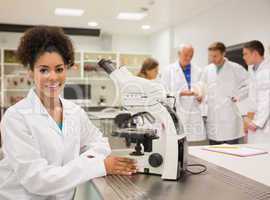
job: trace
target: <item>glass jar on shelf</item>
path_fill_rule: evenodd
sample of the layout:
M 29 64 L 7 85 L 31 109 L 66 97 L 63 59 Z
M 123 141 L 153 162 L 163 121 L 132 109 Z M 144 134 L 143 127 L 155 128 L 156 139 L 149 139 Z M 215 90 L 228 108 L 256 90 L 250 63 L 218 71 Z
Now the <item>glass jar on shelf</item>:
M 67 73 L 67 77 L 70 78 L 77 78 L 81 77 L 81 64 L 79 63 L 74 63 L 74 65 L 68 68 Z
M 26 76 L 6 76 L 4 82 L 4 89 L 7 90 L 13 90 L 26 89 L 30 89 L 33 85 L 33 81 L 30 77 Z
M 16 57 L 16 50 L 4 50 L 4 63 L 18 63 L 18 61 Z
M 23 90 L 19 91 L 5 91 L 4 94 L 4 107 L 7 108 L 11 106 L 12 105 L 13 105 L 22 99 L 27 95 L 28 91 L 29 90 Z

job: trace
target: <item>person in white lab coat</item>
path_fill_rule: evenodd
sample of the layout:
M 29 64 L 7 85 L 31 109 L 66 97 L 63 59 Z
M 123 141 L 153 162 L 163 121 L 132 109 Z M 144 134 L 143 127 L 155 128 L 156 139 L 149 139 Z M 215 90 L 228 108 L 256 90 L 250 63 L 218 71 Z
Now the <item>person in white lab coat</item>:
M 72 65 L 74 61 L 74 53 L 72 44 L 69 38 L 65 35 L 61 29 L 50 27 L 42 26 L 32 28 L 25 33 L 21 39 L 17 52 L 19 61 L 24 65 L 29 67 L 29 74 L 33 79 L 35 84 L 35 88 L 31 89 L 26 98 L 7 109 L 1 122 L 1 131 L 2 137 L 4 158 L 0 163 L 0 200 L 71 200 L 74 195 L 75 187 L 91 179 L 109 174 L 130 174 L 135 172 L 136 166 L 132 160 L 124 158 L 110 156 L 111 150 L 106 138 L 102 137 L 101 133 L 89 120 L 87 115 L 81 108 L 67 100 L 63 99 L 59 97 L 65 82 L 67 71 L 67 67 Z
M 204 125 L 202 117 L 202 113 L 200 104 L 202 99 L 198 95 L 196 87 L 201 75 L 201 69 L 191 63 L 192 57 L 193 59 L 194 49 L 190 44 L 184 44 L 179 47 L 178 53 L 178 61 L 170 65 L 162 72 L 161 77 L 161 81 L 164 86 L 168 92 L 176 98 L 176 111 L 178 116 L 183 123 L 184 131 L 187 135 L 187 140 L 191 142 L 204 141 L 206 137 Z
M 207 105 L 207 114 L 206 129 L 210 145 L 226 143 L 231 144 L 238 144 L 244 135 L 242 115 L 236 103 L 248 96 L 248 78 L 249 80 L 248 72 L 240 65 L 230 61 L 223 56 L 225 56 L 226 48 L 224 44 L 220 42 L 216 42 L 211 44 L 208 49 L 210 65 L 205 68 L 201 80 L 201 85 L 203 89 L 203 95 L 205 96 Z
M 244 45 L 243 52 L 243 57 L 245 61 L 249 66 L 249 70 L 251 78 L 250 83 L 249 98 L 254 106 L 250 111 L 251 115 L 245 118 L 245 123 L 247 124 L 248 134 L 248 143 L 266 143 L 270 144 L 270 60 L 264 57 L 264 52 L 265 52 L 263 44 L 259 41 L 255 40 L 249 42 Z

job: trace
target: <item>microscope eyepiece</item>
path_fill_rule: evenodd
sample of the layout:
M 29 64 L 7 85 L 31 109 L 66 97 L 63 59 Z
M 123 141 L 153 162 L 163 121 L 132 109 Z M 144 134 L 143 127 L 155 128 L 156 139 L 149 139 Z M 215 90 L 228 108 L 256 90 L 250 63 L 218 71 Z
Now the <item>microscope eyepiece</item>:
M 102 59 L 97 63 L 99 67 L 100 67 L 106 71 L 106 73 L 110 74 L 117 68 L 113 65 L 112 61 L 104 59 Z

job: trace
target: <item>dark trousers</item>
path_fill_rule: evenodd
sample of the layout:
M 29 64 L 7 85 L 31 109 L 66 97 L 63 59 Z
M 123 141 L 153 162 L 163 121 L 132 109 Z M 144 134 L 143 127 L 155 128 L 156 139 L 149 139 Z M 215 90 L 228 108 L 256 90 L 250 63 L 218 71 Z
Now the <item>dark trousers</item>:
M 209 145 L 218 145 L 226 143 L 227 144 L 239 144 L 240 142 L 240 138 L 237 138 L 237 139 L 225 141 L 221 141 L 209 140 Z

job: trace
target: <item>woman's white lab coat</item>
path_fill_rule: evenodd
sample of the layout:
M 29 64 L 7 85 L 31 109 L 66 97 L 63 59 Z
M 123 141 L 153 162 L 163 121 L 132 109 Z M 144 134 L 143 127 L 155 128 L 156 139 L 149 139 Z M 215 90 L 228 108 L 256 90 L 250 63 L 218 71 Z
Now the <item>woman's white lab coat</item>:
M 248 143 L 266 143 L 270 144 L 270 61 L 269 59 L 265 59 L 259 66 L 257 70 L 253 70 L 253 68 L 249 67 L 250 78 L 251 76 L 250 85 L 249 95 L 251 102 L 252 100 L 254 106 L 253 110 L 250 110 L 255 112 L 255 115 L 253 121 L 256 125 L 258 127 L 255 133 L 253 133 L 249 131 L 248 138 Z
M 161 79 L 162 83 L 168 92 L 176 97 L 176 111 L 178 116 L 183 124 L 184 130 L 187 135 L 187 141 L 198 141 L 205 140 L 206 138 L 205 130 L 202 115 L 201 107 L 200 103 L 196 100 L 194 96 L 180 96 L 180 92 L 184 90 L 189 90 L 188 85 L 184 73 L 179 64 L 179 62 L 170 65 L 162 72 Z M 191 88 L 196 88 L 198 82 L 199 82 L 201 74 L 201 70 L 197 67 L 195 65 L 191 65 Z
M 236 139 L 242 137 L 244 134 L 243 127 L 242 114 L 239 110 L 237 106 L 231 99 L 233 97 L 247 98 L 248 92 L 248 73 L 243 67 L 238 64 L 225 59 L 225 63 L 218 73 L 215 65 L 213 64 L 208 65 L 204 70 L 201 81 L 201 83 L 204 89 L 204 93 L 207 98 L 207 117 L 206 128 L 208 139 L 219 141 L 226 141 Z
M 79 107 L 67 100 L 61 99 L 63 110 L 63 129 L 61 131 L 56 123 L 50 116 L 39 100 L 33 89 L 29 92 L 27 97 L 7 110 L 1 122 L 1 129 L 3 144 L 4 159 L 0 163 L 0 199 L 3 200 L 46 200 L 70 200 L 74 194 L 74 190 L 76 186 L 93 178 L 106 175 L 104 163 L 104 159 L 111 151 L 107 139 L 102 137 L 101 133 L 89 120 L 86 113 Z

